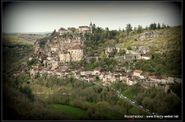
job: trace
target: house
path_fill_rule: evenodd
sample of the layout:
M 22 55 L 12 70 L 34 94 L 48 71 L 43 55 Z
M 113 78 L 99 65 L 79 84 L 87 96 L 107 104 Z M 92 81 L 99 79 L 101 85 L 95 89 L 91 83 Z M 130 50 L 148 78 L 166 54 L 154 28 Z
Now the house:
M 180 84 L 181 83 L 181 79 L 179 78 L 174 78 L 174 80 L 175 82 Z
M 97 56 L 89 56 L 84 58 L 86 59 L 85 60 L 88 62 L 92 61 L 92 60 L 97 62 L 99 59 L 99 57 Z
M 135 51 L 137 50 L 137 46 L 131 46 L 131 49 Z
M 55 52 L 59 49 L 56 47 L 52 47 L 50 48 L 51 52 Z
M 123 50 L 123 45 L 121 44 L 116 44 L 115 47 L 117 53 L 120 53 L 121 50 Z
M 53 75 L 59 77 L 63 76 L 62 75 L 62 73 L 55 70 L 54 72 L 53 70 Z
M 129 77 L 126 77 L 125 83 L 130 86 L 133 85 L 137 83 L 136 81 L 132 81 Z
M 135 55 L 131 54 L 125 54 L 124 56 L 124 60 L 130 61 L 131 60 L 135 60 L 136 59 Z
M 141 77 L 141 73 L 144 71 L 140 70 L 134 70 L 133 72 L 133 76 L 137 77 Z
M 168 77 L 167 79 L 167 83 L 170 84 L 174 84 L 174 78 L 172 77 Z
M 100 73 L 100 70 L 96 69 L 91 73 L 94 75 L 100 75 L 101 71 Z
M 116 77 L 111 73 L 107 74 L 105 74 L 102 80 L 104 82 L 111 82 L 112 83 L 116 81 Z
M 72 61 L 71 60 L 71 56 L 69 52 L 63 52 L 59 54 L 59 60 L 64 63 Z
M 127 60 L 132 60 L 141 59 L 141 54 L 135 51 L 131 50 L 127 50 L 125 56 L 124 54 L 124 59 Z
M 149 78 L 150 82 L 157 83 L 162 83 L 161 80 L 162 78 L 159 76 L 154 75 L 152 76 L 147 77 Z
M 31 57 L 30 56 L 28 60 L 31 61 L 34 59 Z
M 150 52 L 149 47 L 143 46 L 139 46 L 137 50 L 137 52 L 139 52 L 141 54 L 146 54 Z
M 143 41 L 144 40 L 148 40 L 152 39 L 156 37 L 158 37 L 159 34 L 153 31 L 151 32 L 147 32 L 143 33 L 139 36 L 139 40 Z
M 80 44 L 76 44 L 72 46 L 67 49 L 62 51 L 58 54 L 59 58 L 60 61 L 64 63 L 66 62 L 77 61 L 81 61 L 83 57 L 83 50 Z
M 104 73 L 102 73 L 99 75 L 99 79 L 102 80 L 104 77 Z
M 68 32 L 66 29 L 61 27 L 58 31 L 60 36 L 61 35 L 62 35 Z
M 161 79 L 160 84 L 164 84 L 163 85 L 167 84 L 167 80 L 165 79 Z
M 125 56 L 114 56 L 115 60 L 119 62 L 123 62 L 125 58 Z
M 82 45 L 76 44 L 78 45 L 75 45 L 69 49 L 68 50 L 71 55 L 71 60 L 74 61 L 81 61 L 83 57 L 83 50 L 81 46 Z
M 108 47 L 105 49 L 105 53 L 107 57 L 109 57 L 111 53 L 115 52 L 116 50 L 116 48 L 112 47 Z
M 151 56 L 147 56 L 143 55 L 142 57 L 141 55 L 141 59 L 146 60 L 150 60 L 151 58 Z
M 79 32 L 82 33 L 90 33 L 91 31 L 90 27 L 86 26 L 79 26 Z
M 93 71 L 83 71 L 79 73 L 81 74 L 79 75 L 83 76 L 87 76 L 88 74 L 88 76 L 93 74 Z
M 30 76 L 33 78 L 39 73 L 37 69 L 31 69 L 30 72 Z

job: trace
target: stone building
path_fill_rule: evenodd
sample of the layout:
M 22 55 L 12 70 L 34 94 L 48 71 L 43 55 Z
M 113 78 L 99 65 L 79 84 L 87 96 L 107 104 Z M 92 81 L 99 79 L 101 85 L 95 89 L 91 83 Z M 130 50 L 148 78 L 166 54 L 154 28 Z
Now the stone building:
M 91 32 L 91 28 L 88 26 L 79 26 L 79 32 L 82 33 L 90 33 Z
M 140 35 L 139 38 L 140 41 L 146 40 L 150 40 L 159 36 L 159 34 L 157 32 L 153 31 L 151 32 L 145 32 Z
M 63 63 L 72 61 L 71 60 L 71 56 L 69 52 L 64 52 L 59 54 L 59 60 Z
M 142 72 L 142 70 L 134 70 L 133 72 L 133 76 L 140 77 Z
M 81 46 L 82 45 L 77 44 L 79 45 L 75 45 L 68 50 L 71 56 L 71 61 L 81 61 L 83 57 L 83 50 Z

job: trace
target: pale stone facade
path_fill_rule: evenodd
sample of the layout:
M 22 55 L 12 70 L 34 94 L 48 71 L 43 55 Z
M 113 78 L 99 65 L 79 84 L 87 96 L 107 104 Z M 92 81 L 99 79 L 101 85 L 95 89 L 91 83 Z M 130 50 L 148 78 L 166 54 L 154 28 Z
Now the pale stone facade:
M 59 55 L 59 60 L 64 63 L 65 62 L 70 62 L 71 60 L 71 58 L 70 53 L 62 53 L 60 54 Z
M 141 70 L 134 70 L 133 72 L 133 76 L 140 77 L 142 72 Z
M 91 28 L 87 26 L 79 26 L 79 32 L 82 33 L 90 33 L 91 32 Z
M 81 49 L 70 49 L 69 51 L 71 55 L 71 60 L 74 61 L 81 61 L 83 57 L 83 50 Z

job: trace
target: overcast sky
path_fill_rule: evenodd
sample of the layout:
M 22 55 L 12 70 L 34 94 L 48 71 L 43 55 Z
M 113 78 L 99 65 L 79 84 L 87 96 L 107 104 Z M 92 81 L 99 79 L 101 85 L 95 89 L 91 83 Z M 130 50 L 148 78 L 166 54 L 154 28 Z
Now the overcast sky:
M 125 28 L 126 24 L 130 23 L 132 26 L 136 26 L 140 25 L 145 26 L 150 24 L 154 22 L 167 24 L 171 26 L 181 25 L 181 9 L 176 4 L 168 2 L 128 2 L 120 1 L 116 2 L 110 1 L 111 2 L 104 1 L 100 2 L 96 1 L 92 2 L 61 2 L 34 2 L 18 2 L 7 5 L 4 5 L 5 9 L 3 9 L 3 32 L 7 33 L 22 32 L 50 32 L 61 27 L 67 28 L 68 27 L 77 27 L 83 25 L 87 25 L 91 22 L 99 26 L 104 28 L 109 26 L 109 29 L 121 29 Z

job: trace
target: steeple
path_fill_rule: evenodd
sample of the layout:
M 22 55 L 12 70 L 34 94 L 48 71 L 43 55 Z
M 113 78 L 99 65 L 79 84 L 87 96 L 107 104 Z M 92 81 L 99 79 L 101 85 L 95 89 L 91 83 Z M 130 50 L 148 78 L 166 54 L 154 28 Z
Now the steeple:
M 90 27 L 92 27 L 92 22 L 90 22 Z
M 90 31 L 92 34 L 92 22 L 90 22 L 89 28 L 90 26 Z

